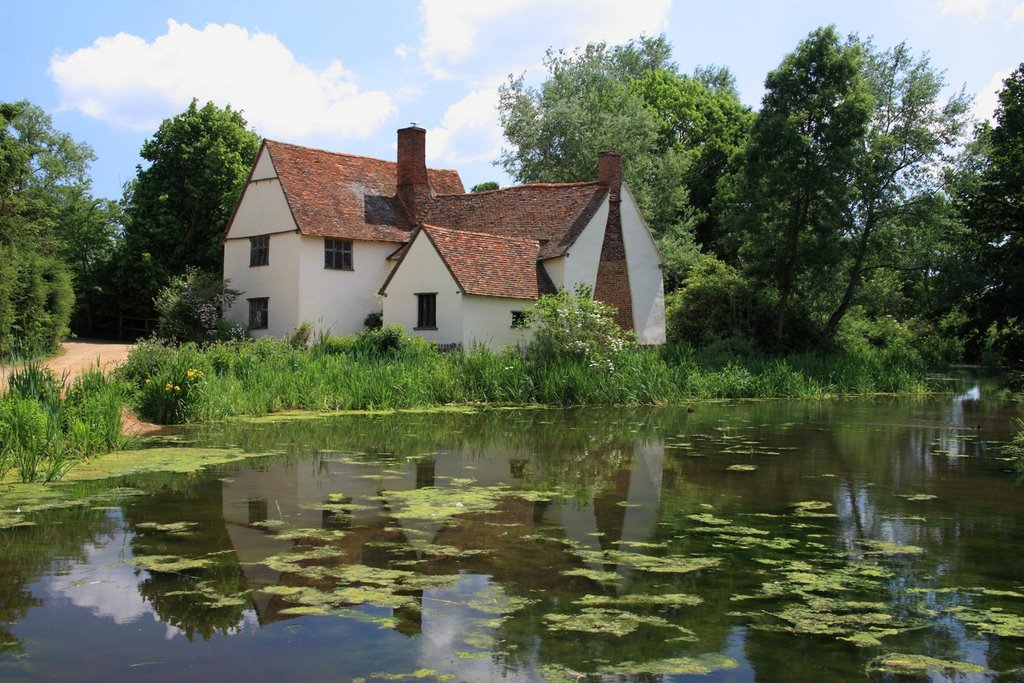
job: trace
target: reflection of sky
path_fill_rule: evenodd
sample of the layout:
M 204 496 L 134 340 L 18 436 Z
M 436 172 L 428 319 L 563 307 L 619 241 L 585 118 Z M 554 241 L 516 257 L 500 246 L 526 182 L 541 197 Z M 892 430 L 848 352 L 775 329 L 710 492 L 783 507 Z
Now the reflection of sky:
M 422 635 L 420 642 L 419 666 L 447 673 L 452 672 L 462 681 L 490 681 L 499 680 L 511 683 L 532 680 L 527 671 L 505 669 L 489 650 L 484 650 L 481 658 L 459 658 L 458 652 L 474 652 L 478 649 L 465 643 L 465 639 L 472 634 L 493 633 L 493 629 L 482 626 L 479 621 L 494 618 L 495 614 L 482 613 L 467 607 L 466 603 L 493 591 L 501 591 L 500 586 L 491 584 L 489 577 L 482 575 L 464 575 L 453 589 L 424 591 Z
M 111 620 L 120 625 L 133 623 L 148 615 L 156 622 L 161 622 L 155 610 L 140 594 L 139 584 L 147 578 L 146 571 L 138 571 L 126 561 L 132 558 L 131 543 L 133 535 L 125 526 L 120 510 L 112 510 L 107 513 L 115 524 L 116 533 L 87 544 L 82 549 L 85 560 L 72 563 L 47 579 L 47 591 L 67 599 L 76 606 L 90 610 L 94 616 Z M 166 625 L 165 639 L 169 640 L 184 632 L 171 625 Z M 246 613 L 239 628 L 249 621 L 255 622 L 255 615 Z

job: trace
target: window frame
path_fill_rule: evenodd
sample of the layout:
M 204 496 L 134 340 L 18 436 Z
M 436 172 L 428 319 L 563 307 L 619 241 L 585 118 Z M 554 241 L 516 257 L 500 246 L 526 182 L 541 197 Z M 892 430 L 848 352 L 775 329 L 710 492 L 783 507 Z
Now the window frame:
M 250 237 L 250 260 L 249 267 L 269 266 L 269 248 L 270 234 Z
M 354 270 L 354 246 L 352 240 L 346 239 L 324 238 L 324 268 L 331 270 Z M 341 265 L 338 265 L 339 256 L 341 260 Z
M 437 308 L 436 304 L 437 298 L 437 292 L 424 292 L 414 294 L 417 298 L 417 324 L 414 330 L 437 330 Z
M 249 307 L 248 314 L 248 326 L 250 330 L 264 330 L 269 329 L 269 297 L 256 297 L 247 299 Z M 260 321 L 258 316 L 262 312 L 262 324 L 258 324 Z

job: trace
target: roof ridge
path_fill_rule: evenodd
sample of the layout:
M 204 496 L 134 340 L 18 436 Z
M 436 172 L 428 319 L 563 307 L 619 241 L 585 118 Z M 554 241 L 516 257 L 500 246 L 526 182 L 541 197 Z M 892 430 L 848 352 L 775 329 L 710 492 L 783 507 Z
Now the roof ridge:
M 268 138 L 264 138 L 264 142 L 308 151 L 323 154 L 354 159 L 361 159 L 389 164 L 397 167 L 397 161 L 392 161 L 375 157 L 334 151 L 325 149 L 275 140 Z M 451 168 L 434 168 L 428 166 L 428 170 L 439 171 L 457 172 L 457 169 Z

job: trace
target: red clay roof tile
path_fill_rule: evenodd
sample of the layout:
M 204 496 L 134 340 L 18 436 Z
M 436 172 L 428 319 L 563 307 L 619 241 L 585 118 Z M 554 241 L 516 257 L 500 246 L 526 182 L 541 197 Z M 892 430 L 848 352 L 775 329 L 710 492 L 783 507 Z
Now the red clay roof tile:
M 432 242 L 462 291 L 467 294 L 486 296 L 528 299 L 535 299 L 542 293 L 539 275 L 544 271 L 538 268 L 539 245 L 536 240 L 501 236 L 449 229 L 425 224 L 422 231 Z
M 396 185 L 396 163 L 387 161 L 332 152 L 267 140 L 265 144 L 300 232 L 307 235 L 363 240 L 401 242 L 408 240 L 414 227 L 407 222 L 395 203 Z M 429 169 L 427 174 L 436 193 L 457 194 L 465 191 L 457 171 Z

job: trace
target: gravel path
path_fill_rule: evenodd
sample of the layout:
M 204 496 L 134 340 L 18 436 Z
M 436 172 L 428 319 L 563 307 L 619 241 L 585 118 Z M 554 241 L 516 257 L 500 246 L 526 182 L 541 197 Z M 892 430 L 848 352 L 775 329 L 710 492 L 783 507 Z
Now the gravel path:
M 51 369 L 59 378 L 66 372 L 70 380 L 88 369 L 94 368 L 98 365 L 107 373 L 126 359 L 134 344 L 80 339 L 65 341 L 62 345 L 63 353 L 44 362 L 43 365 Z M 0 392 L 6 389 L 10 366 L 0 364 Z

